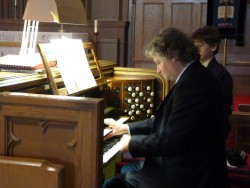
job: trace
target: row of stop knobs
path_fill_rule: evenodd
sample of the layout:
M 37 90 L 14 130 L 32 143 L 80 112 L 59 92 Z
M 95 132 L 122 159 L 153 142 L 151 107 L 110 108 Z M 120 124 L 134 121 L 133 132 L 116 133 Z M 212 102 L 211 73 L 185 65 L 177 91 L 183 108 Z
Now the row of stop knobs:
M 151 90 L 151 86 L 145 86 L 144 89 L 145 91 L 144 92 L 140 91 L 140 87 L 125 87 L 125 91 L 126 89 L 129 97 L 124 99 L 130 109 L 129 110 L 125 108 L 124 113 L 129 116 L 131 120 L 135 120 L 137 116 L 139 119 L 139 116 L 152 117 L 153 115 L 152 116 L 154 106 L 153 99 L 154 93 L 153 91 L 149 91 Z

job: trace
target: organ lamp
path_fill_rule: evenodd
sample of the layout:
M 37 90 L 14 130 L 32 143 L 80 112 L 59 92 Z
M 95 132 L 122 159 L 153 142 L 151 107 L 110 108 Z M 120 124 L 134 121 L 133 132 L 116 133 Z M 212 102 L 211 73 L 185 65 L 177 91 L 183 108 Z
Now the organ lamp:
M 24 20 L 24 24 L 22 42 L 20 53 L 20 55 L 31 54 L 35 52 L 37 37 L 39 22 L 53 22 L 61 24 L 61 26 L 64 24 L 68 24 L 87 25 L 86 12 L 81 0 L 28 0 L 25 10 L 23 18 Z

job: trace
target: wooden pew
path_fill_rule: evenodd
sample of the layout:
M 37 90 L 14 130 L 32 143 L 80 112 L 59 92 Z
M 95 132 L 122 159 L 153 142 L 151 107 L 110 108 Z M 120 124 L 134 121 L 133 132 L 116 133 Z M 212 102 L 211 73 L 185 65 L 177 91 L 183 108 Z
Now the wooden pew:
M 42 159 L 19 158 L 15 157 L 0 156 L 0 177 L 1 187 L 6 188 L 61 188 L 63 170 L 63 166 L 58 164 L 54 164 Z
M 231 116 L 230 117 L 230 121 L 233 133 L 233 134 L 235 137 L 235 148 L 238 150 L 243 150 L 249 153 L 250 153 L 250 113 L 248 112 L 233 112 Z
M 230 118 L 231 126 L 231 134 L 229 138 L 227 139 L 235 139 L 231 141 L 234 142 L 234 149 L 241 151 L 241 150 L 245 151 L 248 156 L 247 163 L 246 165 L 238 167 L 228 167 L 229 179 L 229 181 L 230 187 L 235 188 L 248 188 L 250 184 L 250 113 L 248 112 L 233 112 Z
M 238 106 L 240 112 L 250 112 L 250 104 L 239 104 L 239 108 Z
M 63 96 L 36 94 L 2 92 L 0 96 L 0 155 L 7 156 L 45 159 L 53 163 L 62 164 L 64 167 L 64 172 L 62 188 L 96 188 L 101 187 L 102 181 L 102 155 L 104 104 L 103 99 L 68 96 Z

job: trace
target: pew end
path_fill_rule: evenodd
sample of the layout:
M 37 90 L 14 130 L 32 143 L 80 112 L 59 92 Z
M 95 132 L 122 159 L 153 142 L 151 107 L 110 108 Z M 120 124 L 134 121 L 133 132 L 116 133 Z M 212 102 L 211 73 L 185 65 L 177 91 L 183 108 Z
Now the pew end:
M 250 112 L 250 104 L 239 104 L 239 108 L 238 106 L 240 112 Z
M 39 188 L 62 188 L 62 176 L 64 168 L 61 164 L 50 163 L 49 161 L 41 159 L 27 158 L 16 157 L 0 156 L 0 177 L 1 187 L 8 188 L 26 188 L 30 187 Z
M 231 116 L 230 117 L 231 129 L 231 133 L 229 136 L 228 141 L 230 141 L 232 142 L 231 147 L 233 147 L 238 150 L 243 150 L 248 153 L 250 153 L 250 113 L 248 112 L 233 112 Z
M 238 167 L 228 167 L 229 181 L 230 187 L 235 188 L 245 188 L 249 187 L 250 183 L 250 113 L 248 112 L 233 112 L 231 116 L 230 117 L 231 128 L 231 132 L 227 140 L 227 149 L 235 149 L 239 151 L 243 150 L 244 151 L 246 152 L 248 157 L 246 165 Z
M 0 97 L 0 156 L 19 157 L 39 159 L 44 159 L 53 163 L 60 164 L 64 167 L 62 188 L 91 188 L 100 187 L 102 183 L 102 167 L 103 163 L 102 158 L 104 103 L 103 99 L 93 98 L 54 95 L 32 94 L 13 92 L 1 92 Z M 32 175 L 31 171 L 25 173 L 28 177 Z M 38 186 L 26 186 L 25 188 L 33 187 L 38 188 Z M 16 188 L 10 186 L 6 188 Z M 36 181 L 39 181 L 38 175 Z M 2 171 L 0 169 L 0 177 Z

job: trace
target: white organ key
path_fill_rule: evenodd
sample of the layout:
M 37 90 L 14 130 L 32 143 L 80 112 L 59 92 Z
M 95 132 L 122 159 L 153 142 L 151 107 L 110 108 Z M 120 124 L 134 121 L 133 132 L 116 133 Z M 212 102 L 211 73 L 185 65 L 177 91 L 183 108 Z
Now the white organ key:
M 108 151 L 103 154 L 103 164 L 105 164 L 107 162 L 114 156 L 118 153 L 119 153 L 120 149 L 121 149 L 121 145 L 120 142 L 117 142 L 116 144 L 111 147 Z
M 116 122 L 121 123 L 127 122 L 126 121 L 130 118 L 128 117 L 121 117 L 121 118 L 116 121 Z

